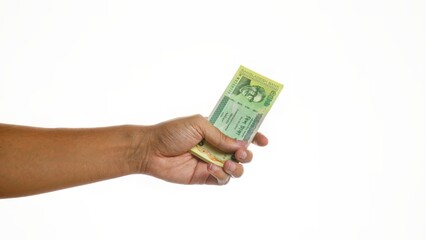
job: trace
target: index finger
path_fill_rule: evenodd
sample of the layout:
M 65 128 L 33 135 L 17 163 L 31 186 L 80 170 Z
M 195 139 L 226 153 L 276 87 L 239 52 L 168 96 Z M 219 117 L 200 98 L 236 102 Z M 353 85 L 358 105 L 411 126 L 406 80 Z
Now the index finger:
M 257 132 L 252 142 L 257 145 L 260 146 L 265 146 L 267 145 L 269 141 L 267 137 L 261 133 L 259 132 Z

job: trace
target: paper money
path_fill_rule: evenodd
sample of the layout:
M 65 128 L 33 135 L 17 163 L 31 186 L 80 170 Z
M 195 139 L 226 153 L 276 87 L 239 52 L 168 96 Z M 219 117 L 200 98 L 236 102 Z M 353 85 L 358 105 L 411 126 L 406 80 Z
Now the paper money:
M 209 117 L 209 121 L 226 135 L 232 138 L 245 141 L 250 143 L 253 139 L 264 118 L 272 106 L 283 87 L 283 85 L 259 74 L 241 65 L 236 73 Z M 224 162 L 232 158 L 232 154 L 225 153 L 215 148 L 207 142 L 203 140 L 197 145 L 192 148 L 190 152 L 199 158 L 207 162 L 210 162 L 222 167 Z

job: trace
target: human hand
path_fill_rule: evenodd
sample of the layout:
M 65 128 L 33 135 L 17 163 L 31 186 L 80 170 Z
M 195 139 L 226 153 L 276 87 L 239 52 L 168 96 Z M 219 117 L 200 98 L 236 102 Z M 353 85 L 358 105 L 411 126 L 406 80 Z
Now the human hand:
M 137 152 L 134 156 L 138 158 L 139 164 L 139 172 L 150 175 L 171 182 L 185 184 L 211 184 L 222 185 L 229 182 L 230 176 L 238 178 L 243 174 L 243 167 L 241 163 L 247 163 L 251 161 L 253 156 L 252 152 L 247 149 L 247 142 L 239 141 L 228 137 L 215 127 L 205 118 L 199 115 L 189 117 L 179 118 L 155 125 L 147 127 L 138 143 Z M 191 154 L 189 150 L 203 139 L 222 151 L 235 154 L 236 161 L 226 161 L 223 168 L 217 166 L 200 160 Z M 267 146 L 268 140 L 264 135 L 257 133 L 253 141 L 256 145 L 263 146 Z

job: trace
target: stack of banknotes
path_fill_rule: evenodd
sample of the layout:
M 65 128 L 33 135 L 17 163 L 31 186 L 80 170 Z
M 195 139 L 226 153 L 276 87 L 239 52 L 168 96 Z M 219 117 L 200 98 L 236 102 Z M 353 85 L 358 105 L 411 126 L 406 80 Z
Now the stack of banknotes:
M 253 139 L 259 127 L 281 91 L 283 87 L 283 85 L 259 74 L 243 66 L 240 66 L 209 117 L 209 121 L 226 135 L 232 138 L 250 143 Z M 205 161 L 210 162 L 222 167 L 225 161 L 231 160 L 232 154 L 223 152 L 215 148 L 206 141 L 202 141 L 191 149 L 192 154 Z

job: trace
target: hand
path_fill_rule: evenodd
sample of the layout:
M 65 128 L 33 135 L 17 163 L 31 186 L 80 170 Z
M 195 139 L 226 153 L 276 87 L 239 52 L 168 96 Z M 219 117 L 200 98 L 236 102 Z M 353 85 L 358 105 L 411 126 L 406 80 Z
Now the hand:
M 230 176 L 238 178 L 243 174 L 243 167 L 241 163 L 247 163 L 251 161 L 253 156 L 251 151 L 247 150 L 247 143 L 235 140 L 224 135 L 206 119 L 199 115 L 182 118 L 169 121 L 152 126 L 147 127 L 140 141 L 137 156 L 140 162 L 140 167 L 139 172 L 157 177 L 170 182 L 186 184 L 212 184 L 221 185 L 225 184 L 229 181 Z M 224 152 L 234 153 L 238 162 L 230 161 L 226 161 L 223 168 L 217 166 L 200 160 L 191 154 L 189 150 L 203 139 Z M 258 132 L 252 142 L 260 146 L 266 146 L 268 142 L 267 138 Z

